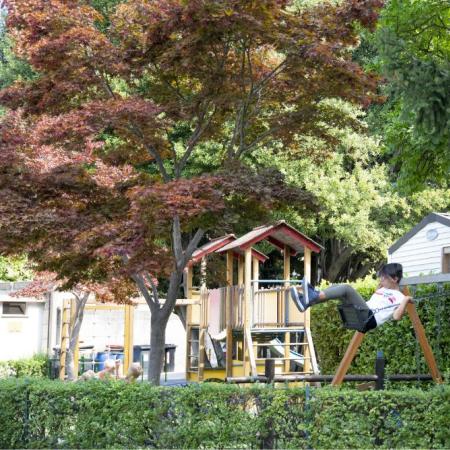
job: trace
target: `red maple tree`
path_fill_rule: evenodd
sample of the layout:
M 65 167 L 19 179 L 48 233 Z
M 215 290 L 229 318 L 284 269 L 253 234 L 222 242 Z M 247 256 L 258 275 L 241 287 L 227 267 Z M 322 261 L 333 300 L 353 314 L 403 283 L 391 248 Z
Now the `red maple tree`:
M 184 268 L 205 233 L 229 229 L 243 221 L 252 222 L 269 217 L 271 209 L 295 204 L 300 208 L 310 208 L 314 200 L 306 192 L 288 186 L 280 173 L 273 169 L 251 169 L 241 162 L 257 148 L 271 145 L 295 153 L 300 136 L 317 136 L 329 140 L 326 124 L 343 125 L 343 115 L 324 100 L 336 97 L 367 105 L 372 100 L 376 80 L 351 61 L 350 49 L 358 44 L 357 26 L 373 27 L 381 0 L 345 0 L 338 6 L 326 2 L 313 8 L 297 9 L 289 0 L 131 0 L 118 4 L 107 17 L 83 0 L 9 0 L 7 26 L 15 41 L 16 54 L 29 62 L 37 75 L 31 80 L 20 80 L 0 93 L 0 103 L 9 110 L 0 123 L 0 253 L 27 253 L 38 269 L 55 272 L 67 288 L 86 282 L 116 286 L 117 295 L 127 297 L 138 288 L 151 309 L 151 346 L 149 380 L 158 384 L 162 365 L 166 324 L 176 302 Z M 211 141 L 219 166 L 191 175 L 196 154 Z M 166 300 L 161 304 L 153 277 L 168 280 Z

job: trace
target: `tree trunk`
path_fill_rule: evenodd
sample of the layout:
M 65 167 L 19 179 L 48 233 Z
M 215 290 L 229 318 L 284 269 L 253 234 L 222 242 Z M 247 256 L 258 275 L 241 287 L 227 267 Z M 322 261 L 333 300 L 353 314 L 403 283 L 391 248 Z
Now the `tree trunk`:
M 165 354 L 165 334 L 168 318 L 163 318 L 163 311 L 160 310 L 157 314 L 152 314 L 151 319 L 150 346 L 148 373 L 148 378 L 149 382 L 155 385 L 159 385 L 160 383 L 161 371 L 162 373 Z
M 87 301 L 89 297 L 89 293 L 85 293 L 80 296 L 74 294 L 75 298 L 74 300 L 76 303 L 76 310 L 74 320 L 70 330 L 69 341 L 69 347 L 67 351 L 66 358 L 66 369 L 67 379 L 71 381 L 75 380 L 78 376 L 78 374 L 75 374 L 75 363 L 74 359 L 75 351 L 78 341 L 80 331 L 84 315 L 84 309 Z
M 340 249 L 340 251 L 331 255 L 331 260 L 329 265 L 326 270 L 325 275 L 326 279 L 331 282 L 335 282 L 340 274 L 343 268 L 348 261 L 352 254 L 353 250 L 351 247 L 345 247 L 344 249 Z

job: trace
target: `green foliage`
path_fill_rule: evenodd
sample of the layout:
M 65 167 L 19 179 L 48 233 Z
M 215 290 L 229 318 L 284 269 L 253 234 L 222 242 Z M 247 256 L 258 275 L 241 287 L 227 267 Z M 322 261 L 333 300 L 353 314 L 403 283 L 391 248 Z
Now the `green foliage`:
M 0 28 L 0 89 L 10 86 L 13 82 L 17 81 L 30 79 L 34 77 L 34 73 L 27 63 L 19 58 L 13 53 L 12 48 L 13 47 L 11 38 Z
M 24 358 L 16 360 L 0 361 L 0 378 L 13 377 L 21 378 L 26 377 L 31 377 L 44 378 L 48 376 L 49 364 L 49 358 L 45 355 L 36 355 L 30 358 Z
M 377 36 L 379 54 L 382 68 L 389 82 L 388 91 L 391 97 L 388 109 L 381 112 L 382 116 L 388 119 L 384 128 L 387 135 L 386 143 L 395 163 L 400 169 L 400 185 L 406 192 L 423 186 L 425 182 L 446 183 L 450 167 L 450 33 L 450 6 L 447 0 L 391 0 L 384 9 Z
M 0 281 L 9 281 L 9 282 L 30 280 L 33 276 L 32 272 L 27 266 L 28 262 L 27 258 L 23 257 L 6 257 L 0 256 Z
M 302 215 L 293 210 L 290 215 L 275 213 L 275 217 L 285 219 L 306 233 L 316 238 L 327 250 L 320 255 L 324 277 L 333 281 L 359 278 L 378 266 L 385 258 L 388 247 L 432 211 L 447 211 L 450 207 L 450 189 L 429 188 L 408 196 L 401 195 L 397 190 L 397 179 L 389 165 L 383 162 L 383 148 L 378 139 L 369 135 L 366 122 L 367 118 L 362 110 L 346 102 L 334 100 L 328 103 L 357 126 L 343 128 L 327 125 L 326 132 L 335 139 L 334 153 L 319 161 L 310 155 L 329 144 L 319 139 L 299 135 L 296 150 L 293 155 L 264 149 L 253 153 L 250 163 L 262 166 L 274 165 L 285 174 L 288 181 L 297 186 L 305 188 L 317 198 L 320 208 L 317 214 Z
M 264 386 L 241 388 L 234 386 L 207 384 L 176 388 L 156 388 L 144 383 L 126 384 L 119 382 L 108 383 L 97 381 L 74 383 L 44 381 L 2 380 L 0 384 L 0 447 L 7 448 L 301 448 L 447 448 L 450 444 L 447 426 L 450 416 L 450 390 L 448 386 L 441 386 L 425 392 L 417 390 L 374 392 L 359 392 L 340 389 L 275 389 Z
M 373 330 L 367 334 L 349 372 L 356 374 L 368 374 L 374 372 L 374 362 L 377 350 L 383 350 L 386 360 L 386 373 L 427 373 L 428 369 L 424 360 L 422 352 L 415 338 L 414 332 L 409 318 L 406 314 L 400 322 L 393 321 Z M 316 306 L 311 309 L 312 333 L 320 367 L 322 373 L 331 374 L 335 372 L 353 335 L 353 331 L 345 330 L 342 325 L 337 308 L 337 300 Z M 450 340 L 450 286 L 447 285 L 444 296 L 424 300 L 417 305 L 418 312 L 425 329 L 439 367 L 443 373 L 450 372 L 450 355 L 448 351 Z M 367 301 L 376 289 L 376 281 L 370 277 L 352 284 Z M 416 298 L 437 292 L 437 286 L 420 286 L 414 296 Z

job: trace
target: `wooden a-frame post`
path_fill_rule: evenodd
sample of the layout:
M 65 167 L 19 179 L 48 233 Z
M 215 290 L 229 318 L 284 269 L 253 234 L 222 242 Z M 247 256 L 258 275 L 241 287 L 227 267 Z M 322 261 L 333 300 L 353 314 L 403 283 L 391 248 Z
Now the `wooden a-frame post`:
M 424 327 L 418 315 L 417 310 L 414 303 L 408 303 L 406 310 L 407 310 L 409 316 L 413 326 L 415 333 L 423 352 L 425 359 L 430 371 L 431 375 L 433 379 L 436 383 L 443 383 L 442 377 L 437 366 L 431 347 L 426 336 Z M 408 287 L 403 288 L 403 294 L 409 296 L 410 294 Z

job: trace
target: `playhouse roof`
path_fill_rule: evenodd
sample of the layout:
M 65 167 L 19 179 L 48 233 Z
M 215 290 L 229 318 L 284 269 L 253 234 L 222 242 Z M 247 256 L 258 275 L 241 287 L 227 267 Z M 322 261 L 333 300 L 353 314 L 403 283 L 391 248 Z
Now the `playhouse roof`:
M 236 240 L 236 236 L 233 234 L 229 234 L 224 236 L 212 239 L 208 242 L 194 251 L 193 255 L 190 262 L 191 264 L 195 264 L 199 262 L 203 257 L 208 255 L 219 250 L 226 245 Z M 256 258 L 261 262 L 265 262 L 269 257 L 264 254 L 256 249 L 252 249 L 252 255 Z
M 255 228 L 251 231 L 237 239 L 225 245 L 216 251 L 221 252 L 229 250 L 233 250 L 239 253 L 243 253 L 248 248 L 261 241 L 266 240 L 280 249 L 284 249 L 285 245 L 289 246 L 293 254 L 303 252 L 304 246 L 319 254 L 323 247 L 282 220 L 270 225 L 265 225 Z
M 411 238 L 427 225 L 434 222 L 437 222 L 450 227 L 450 213 L 439 213 L 433 212 L 423 218 L 421 222 L 420 222 L 409 231 L 401 237 L 388 249 L 388 253 L 391 254 L 397 250 L 407 242 Z

